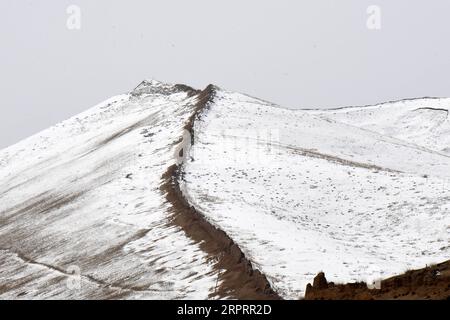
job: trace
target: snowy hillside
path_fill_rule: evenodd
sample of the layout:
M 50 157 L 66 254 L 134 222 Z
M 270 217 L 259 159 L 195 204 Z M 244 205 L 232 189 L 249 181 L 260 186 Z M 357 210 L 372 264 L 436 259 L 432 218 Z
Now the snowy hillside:
M 258 290 L 257 297 L 298 299 L 318 272 L 324 271 L 328 280 L 336 282 L 371 281 L 450 259 L 450 151 L 449 99 L 419 99 L 375 106 L 332 110 L 288 110 L 258 99 L 210 86 L 201 92 L 185 86 L 145 81 L 130 93 L 114 97 L 95 107 L 0 152 L 0 299 L 27 298 L 53 298 L 196 299 L 254 297 L 252 290 Z
M 155 82 L 144 82 L 132 93 L 114 97 L 83 113 L 0 152 L 0 298 L 131 298 L 166 299 L 183 298 L 206 299 L 213 293 L 217 278 L 216 272 L 207 261 L 207 255 L 179 228 L 170 224 L 171 207 L 160 190 L 161 177 L 174 161 L 173 150 L 182 135 L 184 124 L 191 115 L 197 97 L 186 88 L 166 85 Z
M 319 114 L 327 118 L 353 125 L 407 141 L 440 152 L 446 153 L 450 155 L 450 119 L 449 115 L 450 107 L 450 99 L 428 98 L 415 99 L 405 100 L 364 107 L 353 107 L 336 109 L 324 111 L 322 110 L 312 110 L 311 113 L 315 114 Z
M 191 203 L 213 223 L 227 232 L 270 280 L 275 290 L 284 297 L 293 299 L 303 294 L 307 283 L 320 271 L 324 271 L 330 281 L 345 282 L 360 280 L 369 281 L 405 272 L 409 268 L 421 267 L 450 258 L 450 196 L 448 181 L 450 174 L 450 157 L 440 152 L 399 139 L 399 132 L 393 137 L 301 111 L 286 110 L 247 96 L 216 89 L 215 96 L 194 126 L 194 144 L 191 150 L 191 160 L 184 165 L 184 193 Z M 422 134 L 423 141 L 434 139 L 431 133 L 429 138 Z M 379 126 L 388 125 L 380 121 Z

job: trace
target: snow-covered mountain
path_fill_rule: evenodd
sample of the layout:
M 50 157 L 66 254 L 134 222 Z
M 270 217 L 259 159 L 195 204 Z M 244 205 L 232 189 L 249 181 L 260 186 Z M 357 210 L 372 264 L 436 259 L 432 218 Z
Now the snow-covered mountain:
M 125 298 L 172 299 L 180 298 L 207 299 L 216 286 L 217 273 L 197 243 L 187 237 L 182 229 L 170 223 L 173 208 L 160 189 L 162 176 L 170 165 L 174 163 L 173 148 L 182 135 L 184 125 L 193 111 L 198 94 L 184 87 L 167 85 L 152 81 L 143 83 L 131 93 L 114 97 L 89 110 L 2 151 L 0 157 L 0 298 Z
M 0 298 L 54 298 L 233 298 L 245 296 L 235 288 L 245 286 L 235 279 L 245 279 L 246 291 L 256 289 L 263 296 L 296 299 L 302 296 L 307 285 L 320 270 L 333 282 L 369 281 L 450 259 L 450 124 L 448 99 L 427 99 L 407 100 L 374 106 L 331 110 L 288 110 L 262 100 L 210 86 L 201 92 L 185 86 L 145 81 L 131 93 L 115 97 L 83 113 L 0 152 Z M 189 223 L 173 223 L 177 209 L 183 222 L 184 213 L 207 232 L 195 232 Z M 73 267 L 80 272 L 81 288 L 68 290 L 67 284 L 74 281 Z M 167 172 L 172 172 L 172 189 L 168 188 Z M 222 255 L 233 257 L 221 264 Z M 246 273 L 246 278 L 237 277 L 237 272 Z M 237 270 L 230 261 L 243 267 Z
M 328 118 L 325 112 L 317 116 L 308 112 L 287 110 L 244 95 L 217 89 L 214 98 L 194 126 L 194 144 L 191 149 L 192 159 L 184 164 L 184 193 L 191 203 L 213 223 L 229 234 L 270 280 L 275 290 L 286 298 L 295 298 L 303 294 L 307 284 L 319 271 L 324 271 L 330 281 L 345 282 L 383 278 L 450 258 L 450 156 L 414 143 Z M 391 118 L 399 112 L 394 104 L 391 109 L 385 105 L 383 113 L 386 118 Z M 441 108 L 450 105 L 447 101 L 436 100 Z M 429 139 L 435 139 L 437 145 L 439 139 L 430 135 Z M 431 100 L 423 104 L 429 107 Z

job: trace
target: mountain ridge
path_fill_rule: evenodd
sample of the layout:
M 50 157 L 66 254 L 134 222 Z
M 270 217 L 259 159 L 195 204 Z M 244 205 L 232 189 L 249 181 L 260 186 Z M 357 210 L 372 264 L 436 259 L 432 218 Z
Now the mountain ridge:
M 296 299 L 304 295 L 307 283 L 321 270 L 332 280 L 339 283 L 366 280 L 375 275 L 387 277 L 448 258 L 450 196 L 446 187 L 450 165 L 449 157 L 418 148 L 414 143 L 418 136 L 392 137 L 383 132 L 390 123 L 376 117 L 376 129 L 364 127 L 365 114 L 358 118 L 345 114 L 342 123 L 331 111 L 290 110 L 247 95 L 227 91 L 211 84 L 201 91 L 184 85 L 144 80 L 130 93 L 114 97 L 61 123 L 0 151 L 0 249 L 0 266 L 6 281 L 0 283 L 0 297 L 47 298 L 197 298 L 275 298 Z M 446 129 L 430 130 L 421 130 L 420 143 L 439 149 L 437 136 L 447 137 Z M 66 281 L 73 279 L 67 269 L 74 265 L 79 268 L 82 289 L 67 290 Z M 431 126 L 438 118 L 421 113 Z M 408 114 L 407 121 L 417 121 Z

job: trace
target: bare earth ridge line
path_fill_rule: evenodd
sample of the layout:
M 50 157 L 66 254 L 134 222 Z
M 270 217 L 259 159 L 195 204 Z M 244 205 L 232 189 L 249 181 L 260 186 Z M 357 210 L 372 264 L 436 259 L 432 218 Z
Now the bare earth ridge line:
M 422 100 L 434 100 L 443 99 L 446 97 L 428 96 L 422 96 L 424 97 L 408 98 L 407 98 L 392 100 L 385 101 L 372 104 L 358 105 L 345 106 L 335 107 L 325 109 L 315 108 L 304 108 L 298 110 L 313 111 L 337 111 L 353 109 L 365 108 L 378 107 L 383 106 L 389 104 L 399 103 L 406 102 Z
M 258 270 L 253 268 L 252 264 L 239 247 L 225 232 L 212 225 L 208 220 L 192 206 L 188 202 L 183 195 L 178 180 L 182 178 L 181 165 L 174 165 L 170 166 L 162 178 L 161 190 L 165 195 L 167 200 L 172 206 L 173 213 L 169 224 L 180 227 L 188 237 L 197 242 L 202 250 L 207 253 L 209 257 L 214 263 L 214 268 L 218 273 L 219 283 L 210 297 L 265 300 L 282 298 L 273 290 L 265 275 Z M 214 96 L 214 86 L 210 85 L 205 89 L 194 93 L 198 95 L 198 101 L 191 116 L 183 128 L 191 133 L 192 145 L 194 142 L 194 134 L 193 129 L 194 121 L 199 118 L 202 111 L 207 108 Z

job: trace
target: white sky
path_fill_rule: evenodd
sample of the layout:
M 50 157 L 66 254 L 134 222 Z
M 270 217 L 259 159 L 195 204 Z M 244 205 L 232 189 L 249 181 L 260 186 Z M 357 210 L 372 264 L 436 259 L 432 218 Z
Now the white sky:
M 163 0 L 159 1 L 137 0 L 58 0 L 0 0 L 0 148 L 12 144 L 38 131 L 80 112 L 113 95 L 129 91 L 146 77 L 163 81 L 187 84 L 201 89 L 211 82 L 227 89 L 243 92 L 290 107 L 330 107 L 367 104 L 408 97 L 431 96 L 450 96 L 450 2 L 446 0 L 423 1 L 419 0 L 316 0 L 312 1 L 264 0 Z M 81 31 L 71 31 L 66 28 L 67 8 L 71 3 L 81 7 Z M 366 8 L 374 3 L 382 9 L 381 31 L 368 30 Z

